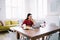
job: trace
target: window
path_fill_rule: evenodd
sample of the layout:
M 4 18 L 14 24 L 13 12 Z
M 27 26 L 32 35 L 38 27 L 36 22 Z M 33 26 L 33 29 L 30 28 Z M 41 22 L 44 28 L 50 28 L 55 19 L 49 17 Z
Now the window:
M 11 18 L 12 18 L 25 19 L 27 14 L 28 13 L 32 13 L 34 19 L 38 19 L 45 18 L 47 14 L 47 0 L 6 0 L 6 18 L 10 19 Z
M 25 5 L 23 4 L 25 4 L 24 0 L 6 0 L 6 18 L 10 19 L 10 18 L 14 19 L 12 18 L 24 18 L 25 16 L 24 11 Z
M 47 0 L 39 0 L 38 3 L 38 17 L 39 15 L 38 19 L 41 18 L 41 19 L 46 17 L 47 15 Z

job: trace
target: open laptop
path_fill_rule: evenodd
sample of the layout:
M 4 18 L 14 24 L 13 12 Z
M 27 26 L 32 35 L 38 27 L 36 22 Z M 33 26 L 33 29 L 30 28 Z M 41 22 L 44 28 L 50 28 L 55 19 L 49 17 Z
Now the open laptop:
M 31 27 L 34 28 L 40 28 L 41 27 L 40 23 L 41 24 L 40 22 L 35 22 L 35 24 Z

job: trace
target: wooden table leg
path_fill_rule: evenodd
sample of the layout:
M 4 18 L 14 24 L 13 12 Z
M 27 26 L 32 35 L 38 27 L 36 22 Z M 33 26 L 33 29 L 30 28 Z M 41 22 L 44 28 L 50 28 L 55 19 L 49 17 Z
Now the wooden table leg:
M 44 40 L 44 37 L 42 37 L 42 40 Z
M 17 39 L 20 39 L 20 35 L 17 31 Z
M 37 40 L 35 38 L 31 38 L 31 40 Z

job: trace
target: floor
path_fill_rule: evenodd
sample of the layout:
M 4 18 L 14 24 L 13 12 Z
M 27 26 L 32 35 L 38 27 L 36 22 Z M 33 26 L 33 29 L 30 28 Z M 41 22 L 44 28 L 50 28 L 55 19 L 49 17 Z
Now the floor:
M 14 32 L 15 33 L 12 32 L 8 32 L 10 33 L 6 33 L 0 34 L 0 40 L 17 40 L 16 37 L 16 33 Z
M 17 40 L 16 37 L 16 32 L 7 32 L 9 33 L 4 33 L 0 34 L 0 40 Z M 56 33 L 54 35 L 53 33 L 53 37 L 52 35 L 49 40 L 58 40 L 58 34 Z

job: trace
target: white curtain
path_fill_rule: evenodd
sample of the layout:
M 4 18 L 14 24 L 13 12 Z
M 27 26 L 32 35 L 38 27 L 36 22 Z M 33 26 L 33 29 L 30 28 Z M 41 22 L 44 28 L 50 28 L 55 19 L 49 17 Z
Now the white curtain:
M 24 13 L 25 9 L 25 0 L 6 0 L 6 18 L 10 19 L 13 18 L 11 19 L 16 18 L 21 18 L 19 19 L 24 18 L 25 18 L 25 11 Z
M 27 14 L 30 13 L 31 13 L 34 19 L 38 19 L 38 20 L 42 18 L 45 18 L 47 15 L 47 0 L 6 0 L 6 18 L 10 19 L 11 18 L 12 18 L 25 19 Z

